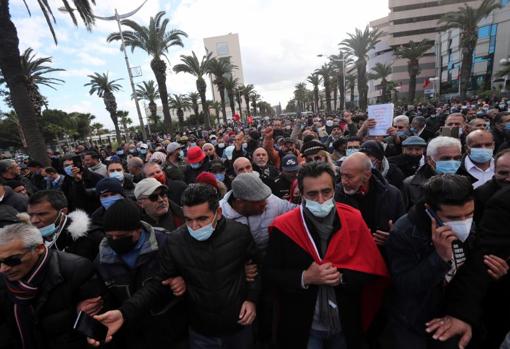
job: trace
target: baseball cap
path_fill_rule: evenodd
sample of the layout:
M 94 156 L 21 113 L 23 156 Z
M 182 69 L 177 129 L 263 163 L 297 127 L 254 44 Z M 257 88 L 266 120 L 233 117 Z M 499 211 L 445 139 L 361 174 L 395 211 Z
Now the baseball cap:
M 148 196 L 154 193 L 155 190 L 161 187 L 167 189 L 169 188 L 165 185 L 161 184 L 159 181 L 154 178 L 145 178 L 136 184 L 134 191 L 135 198 L 138 200 L 141 196 Z

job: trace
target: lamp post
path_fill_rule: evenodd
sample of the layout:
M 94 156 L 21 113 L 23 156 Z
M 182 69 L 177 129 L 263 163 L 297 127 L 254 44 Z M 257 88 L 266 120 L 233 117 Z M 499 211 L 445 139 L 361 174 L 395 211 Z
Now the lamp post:
M 125 47 L 125 43 L 123 33 L 121 27 L 121 20 L 125 19 L 130 17 L 139 11 L 145 4 L 148 0 L 145 0 L 139 7 L 132 11 L 124 14 L 119 15 L 116 8 L 114 16 L 109 16 L 105 17 L 99 16 L 94 15 L 94 18 L 107 21 L 115 20 L 117 22 L 121 39 L 121 49 L 124 53 L 124 57 L 127 70 L 131 87 L 133 99 L 134 99 L 138 116 L 143 138 L 145 140 L 147 139 L 147 135 L 145 129 L 143 120 L 138 99 L 135 92 L 135 87 L 133 79 L 133 76 L 129 62 Z
M 433 77 L 428 80 L 433 83 L 434 91 L 434 96 L 435 98 L 437 93 L 438 97 L 440 92 L 438 87 L 436 90 L 436 82 L 439 81 L 439 77 Z
M 499 65 L 506 65 L 510 63 L 510 59 L 508 58 L 502 58 L 499 63 L 501 64 Z M 505 91 L 506 93 L 506 87 L 507 83 L 508 75 L 505 75 L 504 79 L 504 83 L 502 91 Z

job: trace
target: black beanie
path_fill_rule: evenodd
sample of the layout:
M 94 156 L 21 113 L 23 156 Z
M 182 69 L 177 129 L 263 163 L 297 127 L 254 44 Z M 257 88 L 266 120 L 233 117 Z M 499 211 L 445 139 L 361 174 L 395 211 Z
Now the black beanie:
M 132 231 L 141 227 L 141 216 L 139 207 L 130 199 L 123 199 L 116 202 L 106 210 L 103 219 L 103 227 L 105 232 L 112 231 Z

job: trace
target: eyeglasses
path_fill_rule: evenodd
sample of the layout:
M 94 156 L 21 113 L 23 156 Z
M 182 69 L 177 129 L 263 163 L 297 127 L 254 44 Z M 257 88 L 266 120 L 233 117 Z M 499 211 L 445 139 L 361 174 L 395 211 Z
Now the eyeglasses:
M 165 191 L 161 191 L 163 192 L 156 193 L 150 194 L 152 195 L 147 196 L 147 200 L 148 199 L 152 202 L 157 202 L 160 197 L 164 199 L 165 198 L 167 197 L 167 192 Z
M 0 259 L 0 265 L 3 264 L 11 267 L 17 266 L 23 263 L 22 259 L 26 254 L 32 250 L 33 249 L 27 249 L 27 250 L 25 253 L 17 255 L 10 256 L 4 259 Z

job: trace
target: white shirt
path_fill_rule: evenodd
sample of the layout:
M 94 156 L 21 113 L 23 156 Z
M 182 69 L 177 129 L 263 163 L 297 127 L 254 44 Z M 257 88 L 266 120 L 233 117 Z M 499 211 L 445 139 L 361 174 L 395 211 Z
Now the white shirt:
M 465 167 L 468 173 L 479 180 L 473 183 L 473 188 L 475 189 L 484 184 L 491 179 L 494 175 L 494 160 L 492 159 L 489 167 L 485 170 L 480 169 L 477 165 L 472 162 L 468 155 L 465 158 Z

